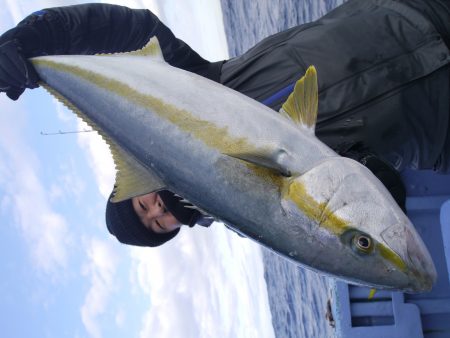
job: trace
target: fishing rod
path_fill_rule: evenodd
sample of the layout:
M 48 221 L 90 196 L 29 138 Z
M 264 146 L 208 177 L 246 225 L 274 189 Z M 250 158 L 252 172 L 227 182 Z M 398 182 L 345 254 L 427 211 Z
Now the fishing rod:
M 68 131 L 64 131 L 58 130 L 58 132 L 49 132 L 49 133 L 41 131 L 40 134 L 43 136 L 63 135 L 68 134 L 83 133 L 92 132 L 96 130 L 90 129 L 84 129 L 82 130 Z

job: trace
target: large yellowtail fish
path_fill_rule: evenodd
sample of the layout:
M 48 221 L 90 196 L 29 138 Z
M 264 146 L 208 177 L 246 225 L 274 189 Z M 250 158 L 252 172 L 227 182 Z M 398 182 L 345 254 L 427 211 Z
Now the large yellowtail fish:
M 436 278 L 435 267 L 426 248 L 415 229 L 385 188 L 366 168 L 353 160 L 341 157 L 317 139 L 314 134 L 318 102 L 316 70 L 310 67 L 278 114 L 267 107 L 237 92 L 197 75 L 172 67 L 164 62 L 158 43 L 154 39 L 142 50 L 129 53 L 88 56 L 50 56 L 38 57 L 31 60 L 46 88 L 99 132 L 111 147 L 117 170 L 115 202 L 162 189 L 168 189 L 184 197 L 201 210 L 226 223 L 239 232 L 294 262 L 348 281 L 373 287 L 416 292 L 430 290 Z

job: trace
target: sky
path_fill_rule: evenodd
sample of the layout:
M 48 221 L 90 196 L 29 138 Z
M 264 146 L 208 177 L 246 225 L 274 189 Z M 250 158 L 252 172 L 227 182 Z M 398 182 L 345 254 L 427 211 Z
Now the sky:
M 104 221 L 104 207 L 114 181 L 114 167 L 108 148 L 98 136 L 91 132 L 59 135 L 41 135 L 88 128 L 42 89 L 26 90 L 18 102 L 9 101 L 4 94 L 0 94 L 0 256 L 0 324 L 2 337 L 162 337 L 274 337 L 272 326 L 260 246 L 227 230 L 222 224 L 214 223 L 211 228 L 183 229 L 175 239 L 160 248 L 135 248 L 121 244 L 107 232 Z M 228 58 L 219 0 L 166 0 L 162 1 L 107 1 L 135 8 L 149 8 L 163 20 L 177 36 L 187 42 L 204 57 L 212 61 Z M 83 3 L 83 1 L 52 1 L 0 0 L 0 32 L 4 32 L 29 14 L 42 8 Z

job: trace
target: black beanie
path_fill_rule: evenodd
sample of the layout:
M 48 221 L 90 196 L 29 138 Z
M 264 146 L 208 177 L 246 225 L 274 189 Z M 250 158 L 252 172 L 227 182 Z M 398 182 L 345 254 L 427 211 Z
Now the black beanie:
M 116 203 L 112 203 L 110 200 L 113 196 L 113 192 L 107 201 L 106 212 L 106 224 L 109 231 L 114 236 L 122 243 L 132 245 L 154 247 L 161 245 L 170 240 L 177 235 L 180 229 L 175 230 L 167 233 L 156 233 L 144 226 L 134 210 L 131 199 Z M 168 190 L 163 190 L 158 192 L 166 207 L 180 223 L 192 227 L 197 223 L 203 226 L 208 226 L 212 223 L 212 219 L 201 214 L 198 210 L 185 207 L 191 205 L 182 202 L 182 198 L 177 196 Z

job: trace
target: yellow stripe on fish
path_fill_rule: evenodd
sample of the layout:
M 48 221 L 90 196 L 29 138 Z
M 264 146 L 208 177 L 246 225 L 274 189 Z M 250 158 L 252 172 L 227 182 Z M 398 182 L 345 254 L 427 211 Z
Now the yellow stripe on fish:
M 185 132 L 190 133 L 210 147 L 214 148 L 223 153 L 232 153 L 239 152 L 243 150 L 250 151 L 256 150 L 256 147 L 249 142 L 247 138 L 243 137 L 231 137 L 227 127 L 219 127 L 208 121 L 203 120 L 196 117 L 186 110 L 178 108 L 173 105 L 153 96 L 141 93 L 127 85 L 118 81 L 96 73 L 74 66 L 41 59 L 32 60 L 36 65 L 40 65 L 64 72 L 69 73 L 84 79 L 91 83 L 96 85 L 101 88 L 114 93 L 129 100 L 138 105 L 150 109 L 159 115 L 159 116 L 168 120 Z

